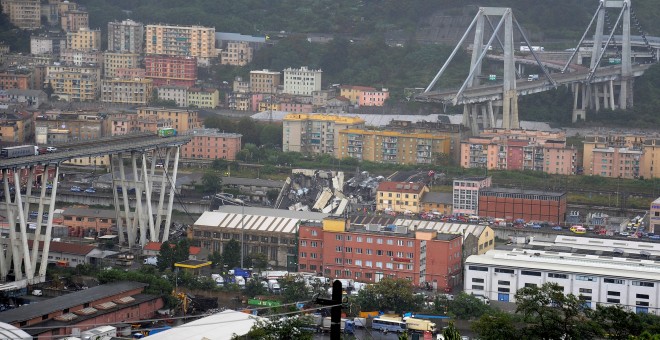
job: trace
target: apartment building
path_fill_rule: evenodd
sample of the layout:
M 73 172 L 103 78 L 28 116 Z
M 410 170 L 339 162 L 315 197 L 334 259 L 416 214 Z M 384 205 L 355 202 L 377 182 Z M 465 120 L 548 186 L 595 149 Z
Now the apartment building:
M 194 87 L 187 90 L 187 102 L 188 106 L 193 106 L 199 108 L 215 108 L 219 106 L 219 92 L 217 89 L 209 88 L 196 88 Z
M 564 223 L 567 204 L 566 199 L 568 195 L 564 192 L 554 192 L 505 188 L 496 188 L 490 187 L 480 189 L 478 195 L 478 216 L 484 217 L 501 218 L 510 221 L 518 219 L 522 219 L 526 221 L 559 223 Z
M 330 278 L 339 279 L 351 279 L 362 282 L 376 283 L 385 278 L 407 279 L 417 286 L 427 285 L 432 288 L 442 291 L 450 291 L 462 281 L 462 235 L 440 233 L 434 230 L 416 230 L 400 226 L 388 227 L 378 225 L 352 226 L 348 221 L 338 218 L 325 218 L 322 223 L 306 222 L 301 224 L 298 234 L 298 271 L 314 272 Z
M 26 143 L 31 142 L 34 138 L 34 119 L 31 113 L 24 111 L 15 111 L 12 109 L 7 109 L 0 112 L 0 142 L 19 143 Z
M 0 73 L 0 87 L 5 90 L 10 89 L 18 89 L 25 90 L 31 88 L 31 79 L 30 74 L 20 73 L 7 71 Z
M 34 35 L 30 37 L 30 54 L 37 55 L 50 54 L 55 56 L 59 56 L 61 51 L 66 48 L 66 36 L 50 36 L 52 35 L 44 36 L 38 35 Z
M 201 121 L 198 115 L 198 111 L 168 108 L 146 107 L 138 108 L 138 117 L 143 118 L 153 117 L 159 120 L 168 120 L 172 123 L 171 127 L 175 128 L 180 133 L 184 133 L 191 130 L 201 128 Z
M 490 187 L 492 184 L 492 177 L 464 177 L 453 180 L 453 213 L 457 214 L 476 215 L 479 210 L 479 205 L 480 189 Z
M 122 135 L 137 132 L 152 132 L 155 134 L 159 128 L 168 127 L 173 127 L 173 120 L 169 119 L 160 119 L 155 116 L 140 116 L 136 113 L 127 113 L 123 112 L 121 113 L 114 113 L 108 114 L 105 126 L 108 135 Z
M 67 32 L 67 48 L 69 49 L 87 51 L 100 50 L 101 46 L 101 31 L 97 29 L 95 30 L 91 30 L 87 28 L 81 28 L 74 32 Z
M 252 61 L 254 49 L 249 42 L 241 41 L 231 41 L 233 42 L 228 42 L 226 48 L 221 51 L 220 57 L 222 65 L 245 66 Z
M 110 22 L 108 24 L 108 45 L 107 52 L 119 52 L 124 53 L 139 54 L 144 51 L 144 24 L 128 19 L 127 20 Z
M 146 25 L 146 38 L 145 53 L 150 54 L 176 56 L 186 56 L 195 57 L 198 64 L 208 66 L 213 58 L 217 57 L 215 46 L 215 28 L 211 27 L 192 26 Z
M 335 155 L 339 139 L 339 131 L 347 129 L 363 129 L 365 122 L 362 118 L 332 115 L 318 114 L 305 114 L 298 113 L 294 114 L 287 114 L 283 120 L 283 151 L 289 151 L 302 152 L 306 154 L 328 154 Z
M 373 87 L 363 86 L 347 85 L 343 85 L 339 87 L 340 91 L 339 95 L 343 97 L 348 99 L 352 105 L 359 105 L 363 99 L 365 93 L 373 93 L 378 91 Z M 389 92 L 388 95 L 389 98 Z
M 277 93 L 278 88 L 280 85 L 280 72 L 271 71 L 266 69 L 260 70 L 250 71 L 249 91 L 253 93 L 258 93 L 273 94 Z
M 60 25 L 60 19 L 58 9 L 58 5 L 55 1 L 47 3 L 41 3 L 41 17 L 45 19 L 45 23 L 52 26 Z
M 51 85 L 53 89 L 53 94 L 63 100 L 70 101 L 94 101 L 98 98 L 100 89 L 101 71 L 100 67 L 95 65 L 73 66 L 66 66 L 57 64 L 48 66 L 45 83 Z
M 461 166 L 465 168 L 482 168 L 504 170 L 526 170 L 541 171 L 552 174 L 559 174 L 570 175 L 576 173 L 577 149 L 573 146 L 566 146 L 565 135 L 556 134 L 557 139 L 549 139 L 549 137 L 555 137 L 555 133 L 551 135 L 545 132 L 526 131 L 518 133 L 497 129 L 490 133 L 482 134 L 477 137 L 471 137 L 461 142 L 460 148 L 461 152 L 460 161 Z
M 298 69 L 288 68 L 283 71 L 284 76 L 283 83 L 283 93 L 287 94 L 307 96 L 312 96 L 313 91 L 321 91 L 322 70 L 312 70 L 304 66 Z
M 418 213 L 422 211 L 422 197 L 425 193 L 429 192 L 429 188 L 425 184 L 421 183 L 395 182 L 386 182 L 388 181 L 379 183 L 376 195 L 376 209 L 379 211 L 391 211 L 401 213 Z
M 151 100 L 153 87 L 151 79 L 142 78 L 128 79 L 122 79 L 116 78 L 114 79 L 106 79 L 102 80 L 101 91 L 101 101 L 109 103 L 129 104 L 138 105 L 146 105 Z
M 658 291 L 660 284 L 657 263 L 647 259 L 634 259 L 634 265 L 628 258 L 590 254 L 535 250 L 530 255 L 528 250 L 491 250 L 485 254 L 469 256 L 465 262 L 465 269 L 464 291 L 469 294 L 482 295 L 492 300 L 515 302 L 515 293 L 521 288 L 531 286 L 540 286 L 549 282 L 558 284 L 565 294 L 572 294 L 579 297 L 585 307 L 595 308 L 599 305 L 620 305 L 627 309 L 640 313 L 650 313 L 657 314 L 660 303 L 660 295 Z
M 362 91 L 359 98 L 358 103 L 359 106 L 383 106 L 385 102 L 389 97 L 389 93 L 388 89 L 384 88 L 379 91 L 375 89 Z
M 73 65 L 80 66 L 88 64 L 93 64 L 102 67 L 104 63 L 104 55 L 101 51 L 97 50 L 83 50 L 63 49 L 60 54 L 60 62 L 67 65 Z
M 188 107 L 188 87 L 182 86 L 169 85 L 165 86 L 161 86 L 156 89 L 157 93 L 158 99 L 163 100 L 172 100 L 176 103 L 178 107 Z
M 191 132 L 192 139 L 191 142 L 184 145 L 181 149 L 181 157 L 195 159 L 222 159 L 232 161 L 236 159 L 236 155 L 241 149 L 241 141 L 242 135 L 234 133 L 223 133 L 216 129 L 196 129 Z
M 396 219 L 393 224 L 397 226 L 402 226 L 414 229 L 429 230 L 434 230 L 440 233 L 458 234 L 463 237 L 464 252 L 463 259 L 467 258 L 469 255 L 478 254 L 483 254 L 490 250 L 495 249 L 495 231 L 489 226 L 481 225 L 470 223 L 461 223 L 445 222 L 429 220 L 417 220 L 403 217 Z M 470 236 L 474 237 L 475 242 L 471 246 L 475 247 L 468 250 L 468 243 L 470 243 Z M 424 196 L 434 193 L 429 192 Z
M 339 132 L 338 146 L 334 157 L 340 158 L 349 157 L 368 161 L 399 164 L 432 164 L 437 154 L 450 154 L 450 140 L 446 137 L 423 133 L 408 133 L 392 131 L 353 129 L 344 129 Z
M 2 0 L 1 3 L 4 15 L 5 13 L 12 24 L 22 29 L 38 29 L 41 25 L 41 5 L 39 0 Z
M 85 11 L 77 10 L 71 10 L 66 12 L 60 17 L 62 30 L 66 32 L 75 32 L 83 28 L 88 29 L 89 27 L 89 13 Z
M 135 69 L 139 67 L 140 54 L 136 53 L 124 52 L 113 52 L 109 51 L 103 52 L 104 68 L 104 78 L 119 78 L 117 72 L 118 69 Z
M 660 198 L 657 198 L 651 203 L 649 212 L 650 220 L 648 228 L 648 233 L 655 233 L 655 229 L 658 229 L 660 232 Z
M 583 157 L 583 166 L 585 175 L 597 175 L 605 177 L 638 178 L 656 178 L 660 177 L 660 168 L 654 163 L 660 160 L 660 148 L 655 148 L 660 145 L 660 139 L 654 136 L 636 135 L 609 135 L 607 136 L 587 136 L 584 142 Z
M 118 68 L 114 70 L 116 78 L 124 79 L 141 78 L 145 78 L 146 76 L 146 72 L 144 68 Z
M 195 57 L 159 55 L 147 55 L 145 58 L 145 69 L 146 77 L 152 79 L 156 87 L 167 85 L 174 85 L 190 87 L 194 86 L 197 79 L 197 62 Z
M 45 92 L 40 90 L 27 90 L 13 89 L 3 90 L 6 95 L 6 103 L 18 103 L 26 106 L 31 109 L 37 109 L 43 104 L 48 103 L 48 98 Z
M 78 6 L 77 3 L 70 1 L 64 0 L 66 1 L 56 1 L 57 2 L 58 10 L 58 16 L 60 17 L 64 16 L 66 12 L 78 10 Z M 49 0 L 49 2 L 55 1 L 56 0 Z

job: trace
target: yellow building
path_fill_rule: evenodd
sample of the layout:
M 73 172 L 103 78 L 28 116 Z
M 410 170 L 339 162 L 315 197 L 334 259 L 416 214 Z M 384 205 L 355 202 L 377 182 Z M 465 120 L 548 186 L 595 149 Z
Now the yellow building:
M 221 64 L 225 65 L 244 66 L 252 61 L 253 55 L 253 49 L 248 42 L 237 41 L 235 42 L 227 42 L 227 48 L 221 52 Z
M 391 211 L 401 213 L 418 213 L 422 211 L 422 197 L 425 193 L 429 192 L 429 188 L 425 184 L 421 183 L 395 182 L 382 182 L 378 185 L 376 197 L 376 209 L 379 211 Z
M 429 133 L 409 133 L 394 131 L 386 131 L 355 129 L 346 129 L 339 132 L 338 145 L 335 156 L 339 158 L 349 157 L 367 161 L 387 163 L 406 164 L 431 164 L 435 154 L 450 154 L 450 139 L 446 137 Z
M 194 106 L 198 108 L 215 108 L 219 106 L 219 91 L 216 89 L 194 88 L 189 88 L 187 91 L 187 106 Z
M 5 112 L 0 117 L 0 142 L 21 143 L 32 142 L 34 135 L 34 117 L 29 112 L 19 111 L 14 112 Z
M 312 114 L 296 113 L 286 115 L 283 120 L 283 151 L 287 151 L 302 152 L 308 154 L 328 154 L 335 155 L 340 131 L 347 129 L 360 129 L 364 128 L 365 121 L 358 117 L 354 117 L 320 114 Z
M 359 105 L 360 99 L 364 92 L 371 91 L 375 91 L 376 89 L 372 87 L 360 86 L 344 85 L 340 87 L 340 96 L 344 97 L 350 100 L 351 105 Z
M 211 27 L 192 26 L 146 25 L 146 43 L 145 52 L 148 54 L 159 54 L 173 56 L 189 56 L 196 57 L 199 65 L 209 65 L 211 59 L 217 57 L 217 53 L 215 47 L 215 28 Z
M 153 88 L 152 79 L 137 78 L 135 79 L 108 79 L 102 81 L 101 90 L 101 102 L 127 104 L 146 105 L 151 98 Z
M 75 32 L 83 28 L 88 29 L 89 27 L 89 16 L 88 12 L 79 10 L 73 10 L 65 12 L 61 19 L 61 27 L 63 31 L 68 32 Z
M 105 167 L 109 167 L 110 163 L 109 155 L 102 155 L 104 156 L 90 157 L 84 157 L 71 159 L 64 162 L 66 164 L 82 166 L 92 166 Z
M 67 32 L 67 48 L 75 50 L 81 50 L 85 51 L 100 50 L 101 44 L 101 31 L 97 29 L 98 30 L 91 30 L 87 28 L 82 28 L 75 32 Z
M 201 122 L 198 115 L 198 111 L 181 109 L 150 107 L 142 107 L 138 109 L 138 118 L 151 118 L 155 117 L 156 120 L 167 120 L 172 122 L 172 127 L 177 129 L 178 133 L 183 133 L 190 130 L 200 128 L 201 126 Z
M 139 60 L 140 55 L 136 53 L 105 52 L 104 52 L 103 56 L 104 62 L 104 76 L 107 78 L 113 78 L 117 77 L 116 69 L 134 69 L 140 67 Z
M 281 82 L 280 79 L 280 72 L 269 71 L 265 69 L 263 70 L 256 70 L 250 72 L 250 91 L 253 93 L 267 93 L 272 94 L 277 93 L 277 90 Z
M 52 65 L 47 67 L 47 74 L 45 84 L 50 83 L 53 88 L 53 94 L 63 100 L 70 101 L 93 101 L 97 99 L 99 92 L 101 73 L 99 66 L 72 66 Z
M 39 0 L 2 0 L 1 3 L 3 11 L 7 16 L 12 24 L 22 29 L 38 29 L 41 25 L 41 5 Z
M 453 207 L 453 194 L 450 192 L 426 192 L 421 199 L 422 211 L 429 213 L 433 213 L 433 212 L 445 215 L 452 215 Z

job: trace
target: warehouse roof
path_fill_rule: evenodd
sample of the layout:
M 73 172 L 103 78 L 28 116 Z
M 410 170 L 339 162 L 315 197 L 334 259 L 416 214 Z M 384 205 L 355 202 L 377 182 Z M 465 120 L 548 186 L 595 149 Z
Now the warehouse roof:
M 171 339 L 186 340 L 196 340 L 200 339 L 217 340 L 229 340 L 235 335 L 245 335 L 260 318 L 252 315 L 231 310 L 226 310 L 219 313 L 211 315 L 177 327 L 149 336 L 149 340 L 167 340 Z
M 218 210 L 204 212 L 200 218 L 195 222 L 194 226 L 203 226 L 223 228 L 240 229 L 260 231 L 288 233 L 296 233 L 299 222 L 304 221 L 321 221 L 330 214 L 311 212 L 305 212 L 263 208 L 232 206 L 221 206 Z
M 421 220 L 398 219 L 393 223 L 398 226 L 405 226 L 409 227 L 414 226 L 416 230 L 425 229 L 432 229 L 444 233 L 462 234 L 464 239 L 468 234 L 472 234 L 479 238 L 484 231 L 489 231 L 494 237 L 494 233 L 490 227 L 476 224 L 458 223 L 449 223 L 433 221 Z

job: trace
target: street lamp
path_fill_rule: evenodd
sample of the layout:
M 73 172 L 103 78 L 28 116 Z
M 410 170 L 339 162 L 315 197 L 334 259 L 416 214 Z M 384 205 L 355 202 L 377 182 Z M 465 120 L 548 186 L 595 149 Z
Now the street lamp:
M 240 258 L 241 268 L 244 268 L 244 222 L 245 214 L 244 210 L 245 206 L 243 203 L 242 207 L 241 226 L 241 243 Z

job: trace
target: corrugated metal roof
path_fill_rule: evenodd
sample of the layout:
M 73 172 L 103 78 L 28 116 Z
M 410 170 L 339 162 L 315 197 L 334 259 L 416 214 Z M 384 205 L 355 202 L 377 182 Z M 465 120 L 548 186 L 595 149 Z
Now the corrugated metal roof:
M 398 226 L 406 226 L 408 227 L 415 226 L 415 229 L 432 229 L 440 232 L 462 234 L 464 239 L 468 234 L 472 234 L 479 238 L 482 233 L 489 227 L 480 225 L 459 223 L 449 223 L 433 221 L 402 219 L 398 219 L 393 223 Z
M 313 212 L 299 212 L 295 211 L 261 208 L 230 206 L 223 206 L 216 211 L 205 211 L 195 223 L 195 226 L 200 226 L 249 230 L 269 232 L 288 233 L 296 233 L 299 222 L 304 221 L 319 221 L 330 215 L 328 214 Z
M 257 321 L 260 317 L 231 310 L 225 310 L 225 311 L 202 318 L 180 326 L 149 336 L 149 339 L 158 340 L 168 340 L 172 339 L 185 340 L 197 340 L 201 339 L 216 340 L 229 340 L 235 335 L 240 336 L 246 334 Z

